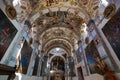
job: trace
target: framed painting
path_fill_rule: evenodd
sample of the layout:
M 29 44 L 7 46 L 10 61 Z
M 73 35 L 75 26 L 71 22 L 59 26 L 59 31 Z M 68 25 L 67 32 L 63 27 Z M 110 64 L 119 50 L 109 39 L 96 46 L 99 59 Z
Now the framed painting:
M 95 70 L 96 64 L 97 66 L 96 62 L 96 58 L 99 57 L 100 57 L 99 54 L 98 49 L 97 51 L 96 45 L 94 40 L 93 39 L 90 43 L 90 45 L 89 43 L 85 50 L 87 60 L 89 67 L 91 73 L 97 73 L 97 71 Z
M 119 60 L 120 60 L 120 8 L 119 10 L 108 22 L 102 29 L 103 32 L 108 41 L 116 54 Z
M 6 51 L 10 45 L 17 32 L 17 29 L 15 27 L 10 21 L 7 17 L 3 12 L 0 8 L 0 61 L 4 55 Z
M 93 20 L 89 20 L 89 21 L 87 25 L 89 34 L 89 36 L 94 37 L 97 35 L 95 28 L 95 22 Z

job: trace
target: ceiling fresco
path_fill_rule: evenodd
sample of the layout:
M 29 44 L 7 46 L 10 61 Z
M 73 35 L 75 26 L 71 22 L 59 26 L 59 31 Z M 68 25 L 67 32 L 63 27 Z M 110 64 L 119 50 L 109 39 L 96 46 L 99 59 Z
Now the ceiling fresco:
M 44 45 L 43 44 L 43 49 L 45 52 L 46 53 L 47 53 L 52 49 L 57 47 L 62 48 L 69 54 L 71 54 L 71 53 L 73 49 L 72 45 L 70 44 L 71 43 L 64 39 L 59 39 L 59 41 L 56 37 L 56 39 L 54 39 L 50 41 Z
M 75 12 L 78 13 L 80 12 L 86 15 L 86 17 L 91 18 L 91 17 L 95 17 L 99 12 L 98 13 L 99 9 L 98 11 L 99 8 L 100 0 L 54 0 L 56 1 L 52 0 L 18 0 L 17 6 L 22 9 L 20 10 L 22 11 L 17 11 L 22 14 L 20 14 L 21 16 L 21 18 L 23 18 L 29 14 L 29 16 L 32 16 L 38 12 L 39 12 L 44 9 L 47 9 L 53 7 L 69 7 L 69 9 L 71 8 L 77 11 Z
M 66 54 L 66 51 L 64 49 L 57 47 L 58 48 L 51 49 L 49 52 L 49 54 L 60 55 Z
M 94 19 L 97 16 L 101 14 L 100 10 L 99 9 L 101 4 L 101 0 L 13 0 L 7 1 L 8 0 L 3 0 L 6 5 L 10 4 L 13 5 L 16 10 L 17 14 L 16 19 L 19 23 L 24 24 L 24 28 L 26 24 L 29 28 L 28 30 L 30 39 L 31 39 L 40 43 L 42 47 L 41 49 L 46 49 L 48 50 L 52 48 L 53 47 L 57 47 L 57 44 L 59 44 L 61 48 L 73 50 L 76 43 L 80 38 L 81 37 L 81 33 L 84 32 L 84 27 L 81 25 L 87 23 L 90 19 Z M 10 2 L 12 1 L 12 3 Z M 31 42 L 32 44 L 32 41 Z

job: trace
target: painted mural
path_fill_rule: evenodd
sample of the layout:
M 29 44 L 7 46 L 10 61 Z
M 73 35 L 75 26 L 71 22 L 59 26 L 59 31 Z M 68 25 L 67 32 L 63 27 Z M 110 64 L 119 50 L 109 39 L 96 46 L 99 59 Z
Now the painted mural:
M 27 72 L 28 66 L 30 62 L 31 55 L 32 51 L 32 47 L 31 49 L 30 47 L 27 43 L 26 40 L 21 51 L 21 54 L 19 56 L 17 65 L 18 69 L 18 72 L 20 72 L 24 74 L 28 73 Z
M 89 36 L 93 37 L 97 35 L 95 29 L 95 24 L 93 20 L 89 20 L 88 24 L 87 25 L 88 29 L 87 30 L 89 34 Z
M 11 43 L 17 32 L 17 30 L 10 21 L 7 17 L 2 11 L 0 8 L 0 60 L 1 60 L 5 53 Z
M 89 67 L 91 73 L 97 73 L 102 74 L 103 73 L 101 67 L 99 67 L 99 65 L 96 60 L 97 58 L 101 58 L 100 57 L 96 47 L 95 41 L 92 40 L 90 44 L 89 43 L 85 50 L 86 55 L 87 59 L 87 60 Z
M 103 32 L 111 46 L 116 54 L 119 60 L 120 60 L 120 8 L 119 10 L 108 22 L 102 29 Z

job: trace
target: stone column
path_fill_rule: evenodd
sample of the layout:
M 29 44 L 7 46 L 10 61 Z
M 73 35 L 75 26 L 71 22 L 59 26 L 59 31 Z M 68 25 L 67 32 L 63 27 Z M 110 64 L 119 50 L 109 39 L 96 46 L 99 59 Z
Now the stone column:
M 46 75 L 47 69 L 47 62 L 48 56 L 44 56 L 43 58 L 42 65 L 42 76 L 46 76 L 47 74 Z
M 47 66 L 47 80 L 50 80 L 50 62 L 48 61 L 48 63 L 47 62 L 48 66 Z M 49 59 L 48 59 L 49 60 Z
M 31 58 L 30 61 L 28 68 L 27 73 L 28 76 L 32 76 L 33 71 L 35 62 L 36 56 L 36 48 L 34 48 L 32 52 Z
M 69 74 L 70 78 L 71 77 L 75 76 L 74 69 L 75 71 L 75 66 L 74 61 L 72 56 L 69 56 L 68 59 L 69 63 L 68 61 L 69 70 L 68 68 Z
M 73 52 L 73 57 L 74 55 L 73 60 L 74 58 L 74 63 L 77 64 L 78 63 L 77 58 L 76 51 L 75 50 L 71 51 Z
M 11 48 L 11 53 L 10 51 L 9 57 L 6 57 L 7 60 L 6 60 L 5 64 L 12 67 L 15 67 L 18 57 L 20 54 L 22 48 L 25 40 L 22 34 L 22 30 L 20 35 L 19 33 L 19 35 L 18 39 L 17 39 L 15 44 L 13 48 Z M 6 56 L 6 55 L 5 54 L 5 56 Z
M 83 37 L 81 41 L 80 39 L 78 42 L 79 49 L 78 47 L 79 50 L 81 47 L 83 58 L 83 62 L 86 64 L 84 65 L 86 69 L 84 70 L 86 70 L 86 74 L 84 75 L 90 75 L 90 71 L 87 60 L 85 51 L 83 47 L 84 46 L 83 41 Z
M 68 61 L 66 59 L 65 66 L 65 77 L 66 75 L 65 80 L 68 80 Z
M 98 29 L 99 26 L 95 24 L 95 23 L 92 19 L 91 22 L 93 22 L 93 23 L 95 30 L 101 41 L 102 45 L 104 48 L 106 52 L 108 57 L 107 58 L 106 56 L 106 61 L 107 59 L 111 62 L 109 66 L 111 67 L 108 67 L 112 69 L 110 70 L 115 70 L 116 71 L 120 70 L 119 64 L 117 64 L 115 58 L 114 60 L 114 56 L 110 55 L 113 54 L 108 47 L 106 43 L 104 38 L 103 37 L 101 32 L 99 28 Z M 104 60 L 105 62 L 105 59 L 103 59 Z M 109 63 L 108 61 L 107 63 Z M 104 18 L 103 19 L 104 21 Z M 116 54 L 115 53 L 115 55 L 116 55 Z
M 35 63 L 36 57 L 37 55 L 38 57 L 38 49 L 39 43 L 36 41 L 34 39 L 32 44 L 33 50 L 32 54 L 28 68 L 27 74 L 28 76 L 32 76 L 33 71 Z
M 39 62 L 38 66 L 37 75 L 39 78 L 41 76 L 42 64 L 43 57 L 44 51 L 42 50 L 40 51 L 39 52 L 39 56 L 40 54 L 39 58 Z

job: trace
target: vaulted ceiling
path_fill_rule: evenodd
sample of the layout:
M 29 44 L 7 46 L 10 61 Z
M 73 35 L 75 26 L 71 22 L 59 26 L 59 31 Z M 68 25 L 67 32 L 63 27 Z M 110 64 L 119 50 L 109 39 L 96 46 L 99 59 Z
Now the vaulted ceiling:
M 93 18 L 97 15 L 99 14 L 99 9 L 100 5 L 101 1 L 100 3 L 101 0 L 14 0 L 13 3 L 15 4 L 13 4 L 17 10 L 18 14 L 18 17 L 21 17 L 17 20 L 21 22 L 22 22 L 22 18 L 23 19 L 27 16 L 31 17 L 37 13 L 40 13 L 41 15 L 49 12 L 50 14 L 50 12 L 59 11 L 65 11 L 69 13 L 71 13 L 71 12 L 75 14 L 76 15 L 78 15 L 85 19 L 86 17 L 86 19 Z M 20 9 L 17 9 L 18 8 Z
M 101 15 L 100 9 L 101 5 L 101 0 L 11 0 L 9 1 L 5 0 L 3 1 L 8 2 L 12 1 L 14 3 L 12 3 L 15 8 L 17 12 L 17 17 L 16 19 L 19 23 L 24 24 L 26 20 L 28 23 L 26 24 L 30 26 L 30 37 L 34 40 L 38 41 L 42 45 L 42 49 L 45 50 L 49 51 L 51 49 L 57 47 L 61 47 L 65 49 L 66 51 L 69 50 L 73 50 L 75 45 L 80 38 L 82 33 L 84 32 L 85 27 L 83 24 L 87 23 L 90 19 L 95 19 L 97 15 L 98 16 Z

